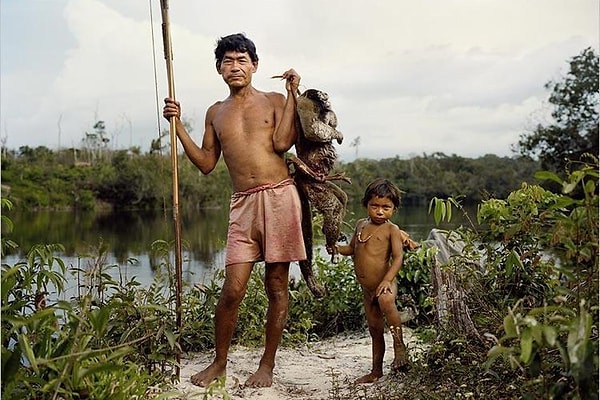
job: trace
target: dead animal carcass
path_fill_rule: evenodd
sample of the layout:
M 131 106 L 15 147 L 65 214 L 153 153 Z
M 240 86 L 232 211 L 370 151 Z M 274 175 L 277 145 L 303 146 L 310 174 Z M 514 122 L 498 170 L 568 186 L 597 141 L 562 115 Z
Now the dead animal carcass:
M 328 291 L 316 281 L 312 271 L 313 249 L 312 208 L 316 209 L 323 217 L 323 232 L 325 237 L 327 250 L 332 256 L 332 263 L 335 257 L 335 245 L 340 238 L 340 234 L 347 201 L 347 194 L 332 180 L 343 180 L 350 183 L 349 179 L 343 174 L 330 174 L 338 157 L 332 143 L 334 139 L 341 145 L 343 138 L 342 133 L 337 130 L 337 117 L 331 108 L 327 93 L 314 89 L 309 89 L 297 97 L 297 113 L 301 130 L 295 145 L 296 155 L 289 158 L 287 163 L 295 168 L 293 175 L 301 198 L 302 206 L 302 228 L 307 255 L 307 259 L 299 263 L 302 274 L 311 292 L 317 297 L 324 297 Z

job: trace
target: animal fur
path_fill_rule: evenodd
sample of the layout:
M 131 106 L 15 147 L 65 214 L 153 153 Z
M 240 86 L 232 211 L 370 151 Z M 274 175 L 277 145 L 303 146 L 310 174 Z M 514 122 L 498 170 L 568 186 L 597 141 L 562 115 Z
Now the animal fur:
M 327 294 L 327 290 L 315 280 L 312 269 L 313 247 L 312 207 L 323 215 L 323 231 L 328 251 L 332 254 L 332 263 L 335 259 L 335 245 L 339 239 L 348 196 L 341 188 L 331 181 L 336 180 L 343 180 L 350 183 L 350 179 L 341 174 L 330 175 L 337 158 L 336 151 L 331 141 L 335 140 L 341 145 L 343 138 L 342 133 L 337 130 L 337 117 L 331 108 L 327 94 L 315 89 L 309 89 L 297 97 L 297 111 L 299 123 L 301 130 L 295 145 L 297 156 L 293 156 L 288 159 L 288 164 L 294 167 L 294 179 L 300 195 L 302 206 L 302 227 L 307 259 L 299 262 L 302 274 L 309 288 L 315 297 L 321 298 Z

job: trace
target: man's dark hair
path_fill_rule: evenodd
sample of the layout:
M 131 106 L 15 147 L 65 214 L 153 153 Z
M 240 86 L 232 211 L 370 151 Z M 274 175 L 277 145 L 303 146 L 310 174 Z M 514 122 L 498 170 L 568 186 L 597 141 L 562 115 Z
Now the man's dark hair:
M 399 188 L 387 179 L 381 178 L 377 178 L 369 184 L 366 189 L 364 196 L 362 200 L 362 206 L 367 207 L 369 201 L 373 196 L 380 197 L 384 197 L 390 199 L 394 205 L 396 209 L 399 208 L 401 199 L 401 192 Z
M 259 58 L 256 52 L 256 48 L 254 43 L 242 33 L 237 33 L 222 37 L 218 41 L 215 50 L 215 56 L 217 69 L 220 65 L 226 52 L 231 51 L 243 53 L 248 52 L 252 62 L 258 62 Z

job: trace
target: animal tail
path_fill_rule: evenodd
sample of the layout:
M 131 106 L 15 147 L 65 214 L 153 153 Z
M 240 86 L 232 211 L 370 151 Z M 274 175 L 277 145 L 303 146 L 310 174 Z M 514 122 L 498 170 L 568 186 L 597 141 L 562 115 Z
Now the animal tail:
M 312 214 L 311 208 L 308 199 L 302 190 L 298 188 L 299 195 L 300 195 L 302 211 L 302 220 L 301 222 L 303 235 L 303 239 L 307 257 L 306 260 L 299 261 L 299 267 L 309 289 L 316 298 L 321 298 L 327 295 L 327 289 L 316 280 L 313 271 L 313 237 Z

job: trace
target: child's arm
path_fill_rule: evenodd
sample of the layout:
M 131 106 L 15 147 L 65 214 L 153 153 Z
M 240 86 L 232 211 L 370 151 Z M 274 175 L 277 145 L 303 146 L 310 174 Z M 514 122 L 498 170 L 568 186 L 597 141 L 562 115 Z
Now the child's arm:
M 355 236 L 353 233 L 353 235 L 349 243 L 350 244 L 344 245 L 336 244 L 336 248 L 339 254 L 346 256 L 350 256 L 354 255 L 355 240 Z
M 336 244 L 336 248 L 338 253 L 345 256 L 352 256 L 354 253 L 353 249 L 354 249 L 352 240 L 351 243 L 347 245 L 342 245 Z
M 349 244 L 345 245 L 336 244 L 336 248 L 339 254 L 346 256 L 350 256 L 354 255 L 355 241 L 356 234 L 358 227 L 359 222 L 357 222 L 357 224 L 354 230 L 351 240 L 350 240 Z
M 402 265 L 404 252 L 403 249 L 403 242 L 401 232 L 397 225 L 392 225 L 390 236 L 390 241 L 392 252 L 392 261 L 388 270 L 382 281 L 379 285 L 376 291 L 376 296 L 386 293 L 393 293 L 392 289 L 392 285 Z

